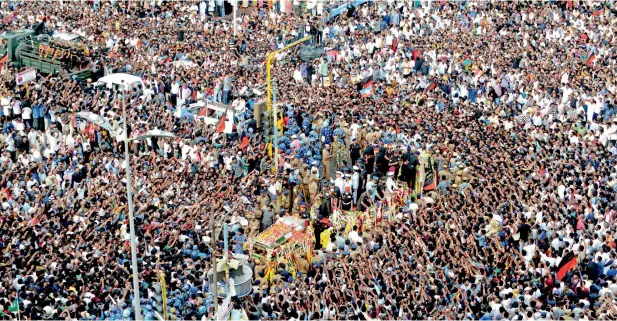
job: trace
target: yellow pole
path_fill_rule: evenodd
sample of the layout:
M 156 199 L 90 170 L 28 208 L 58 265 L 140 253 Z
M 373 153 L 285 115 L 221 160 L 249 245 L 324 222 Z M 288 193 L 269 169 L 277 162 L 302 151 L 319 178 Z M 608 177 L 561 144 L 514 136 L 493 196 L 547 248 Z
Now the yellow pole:
M 274 55 L 268 54 L 266 59 L 267 93 L 267 100 L 266 105 L 270 122 L 272 127 L 277 125 L 273 124 L 271 114 L 272 116 L 271 110 L 272 106 L 271 97 L 272 92 L 271 87 L 271 63 Z M 273 134 L 274 127 L 270 133 L 270 142 L 268 145 L 268 156 L 272 157 Z M 274 167 L 273 170 L 274 172 Z
M 270 116 L 269 118 L 271 121 L 276 119 L 276 106 L 272 107 L 272 99 L 271 70 L 272 62 L 276 54 L 280 53 L 307 41 L 311 39 L 313 36 L 308 36 L 291 43 L 283 48 L 277 50 L 269 53 L 266 59 L 267 93 L 267 102 L 266 106 Z M 274 156 L 272 153 L 272 145 L 274 144 L 272 134 L 274 130 L 276 130 L 275 126 L 277 126 L 276 122 L 271 122 L 272 130 L 273 130 L 270 136 L 269 155 L 275 159 L 275 168 L 274 166 L 273 171 L 277 170 L 276 166 L 278 161 L 277 154 L 278 156 L 278 150 L 277 146 L 274 146 Z M 274 114 L 274 117 L 271 115 Z
M 160 263 L 159 265 L 160 258 L 160 254 L 157 254 L 156 271 L 159 276 L 160 280 L 161 288 L 162 301 L 163 309 L 163 319 L 168 321 L 167 302 L 166 289 L 165 276 L 164 272 L 160 271 Z
M 160 272 L 160 280 L 162 291 L 162 293 L 161 291 L 163 302 L 162 300 L 163 306 L 163 316 L 164 320 L 169 320 L 168 318 L 167 305 L 166 286 L 165 279 L 165 274 L 162 272 Z

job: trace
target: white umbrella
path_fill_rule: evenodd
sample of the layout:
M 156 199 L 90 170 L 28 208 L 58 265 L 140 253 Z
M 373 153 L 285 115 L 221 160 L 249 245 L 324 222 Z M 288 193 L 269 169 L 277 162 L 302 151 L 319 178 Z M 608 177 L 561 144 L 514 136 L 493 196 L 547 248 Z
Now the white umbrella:
M 77 116 L 90 122 L 100 127 L 105 129 L 111 133 L 113 133 L 113 130 L 111 124 L 110 124 L 108 119 L 100 115 L 90 112 L 79 112 L 78 111 Z

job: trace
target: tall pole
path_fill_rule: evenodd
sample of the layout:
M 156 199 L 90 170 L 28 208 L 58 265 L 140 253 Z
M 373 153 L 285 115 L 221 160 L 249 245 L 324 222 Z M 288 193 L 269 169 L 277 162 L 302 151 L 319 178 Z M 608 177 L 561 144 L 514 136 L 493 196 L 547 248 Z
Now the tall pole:
M 238 0 L 233 0 L 233 26 L 234 36 L 237 36 L 237 14 Z
M 124 119 L 123 128 L 126 135 L 125 144 L 125 163 L 126 169 L 127 191 L 127 196 L 129 211 L 130 237 L 131 256 L 134 293 L 133 305 L 135 310 L 135 320 L 143 320 L 141 312 L 139 286 L 139 279 L 137 261 L 137 244 L 135 230 L 133 207 L 131 176 L 129 145 L 129 139 L 130 135 L 127 128 L 126 96 L 126 90 L 124 82 L 122 80 L 122 87 L 123 92 L 122 96 L 123 114 Z
M 269 54 L 266 59 L 266 68 L 267 96 L 266 104 L 268 115 L 269 115 L 268 120 L 270 123 L 272 120 L 272 104 L 271 95 L 272 91 L 271 80 L 271 66 L 274 56 L 273 54 Z M 272 157 L 272 150 L 273 140 L 271 135 L 270 137 L 270 147 L 268 151 L 269 156 Z M 270 125 L 274 127 L 272 123 Z
M 213 291 L 214 311 L 215 315 L 218 310 L 218 289 L 217 270 L 216 247 L 216 237 L 214 219 L 214 208 L 212 208 L 210 214 L 210 218 L 211 240 L 212 258 L 213 270 Z
M 225 282 L 228 282 L 229 276 L 229 251 L 228 228 L 229 228 L 227 223 L 225 222 L 223 226 L 224 240 L 224 261 L 226 274 L 225 275 Z
M 272 109 L 274 125 L 273 128 L 274 138 L 273 142 L 274 148 L 274 166 L 273 170 L 275 173 L 278 172 L 278 160 L 279 156 L 278 145 L 278 129 L 277 125 L 278 121 L 277 108 L 276 106 L 277 98 L 278 85 L 276 80 L 272 80 Z

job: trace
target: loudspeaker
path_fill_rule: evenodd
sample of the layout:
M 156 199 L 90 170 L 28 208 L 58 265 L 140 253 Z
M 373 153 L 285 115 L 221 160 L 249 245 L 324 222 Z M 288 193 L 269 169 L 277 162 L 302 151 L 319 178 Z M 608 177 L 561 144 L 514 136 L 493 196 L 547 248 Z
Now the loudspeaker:
M 184 30 L 179 30 L 177 33 L 177 41 L 180 42 L 184 42 Z

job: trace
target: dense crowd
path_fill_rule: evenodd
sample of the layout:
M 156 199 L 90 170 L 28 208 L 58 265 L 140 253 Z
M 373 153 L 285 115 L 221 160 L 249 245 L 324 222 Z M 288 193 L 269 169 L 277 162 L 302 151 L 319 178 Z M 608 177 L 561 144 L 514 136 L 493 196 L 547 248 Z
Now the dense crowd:
M 296 258 L 295 272 L 280 264 L 270 277 L 262 260 L 249 259 L 254 276 L 252 294 L 233 300 L 253 320 L 379 319 L 608 320 L 617 318 L 616 220 L 617 216 L 617 125 L 614 77 L 617 66 L 616 12 L 612 2 L 430 1 L 372 1 L 333 17 L 330 5 L 290 1 L 284 6 L 260 2 L 238 14 L 236 37 L 230 17 L 215 16 L 224 7 L 220 1 L 137 1 L 129 2 L 64 2 L 62 6 L 43 2 L 1 2 L 2 30 L 19 30 L 45 18 L 47 31 L 66 30 L 81 35 L 91 49 L 89 65 L 97 76 L 121 72 L 141 76 L 144 86 L 126 92 L 95 87 L 93 82 L 78 82 L 55 75 L 40 75 L 26 86 L 16 86 L 14 65 L 6 63 L 0 72 L 0 253 L 0 319 L 134 319 L 123 137 L 136 137 L 154 128 L 171 132 L 178 137 L 130 141 L 142 313 L 147 320 L 155 319 L 152 284 L 157 281 L 156 269 L 166 271 L 169 319 L 205 319 L 215 314 L 206 273 L 211 267 L 210 237 L 210 219 L 232 223 L 231 251 L 245 254 L 247 242 L 283 217 L 308 219 L 316 234 L 311 256 Z M 394 215 L 370 227 L 353 225 L 350 232 L 332 227 L 329 220 L 336 210 L 366 210 L 400 188 L 413 195 Z M 277 79 L 277 123 L 263 109 L 266 54 L 307 35 L 324 54 L 304 61 L 296 48 L 277 56 L 271 72 Z M 182 111 L 182 105 L 205 100 L 227 104 L 235 111 L 235 131 L 229 135 Z M 417 193 L 416 184 L 421 152 L 432 155 L 436 172 L 435 188 Z M 75 116 L 85 110 L 108 118 L 113 130 L 104 129 Z M 128 134 L 122 130 L 122 108 L 128 113 Z M 329 228 L 329 240 L 320 232 Z

